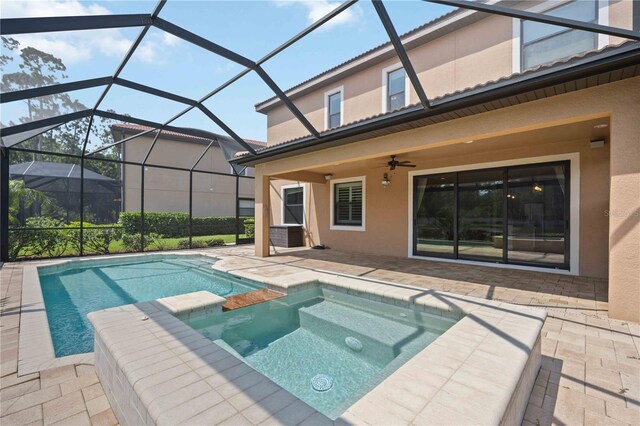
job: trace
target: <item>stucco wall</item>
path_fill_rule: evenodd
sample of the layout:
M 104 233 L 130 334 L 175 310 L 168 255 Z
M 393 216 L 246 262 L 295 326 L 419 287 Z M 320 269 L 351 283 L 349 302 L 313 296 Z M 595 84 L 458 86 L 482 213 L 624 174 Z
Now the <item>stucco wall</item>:
M 402 158 L 410 158 L 417 165 L 416 170 L 424 170 L 449 167 L 578 152 L 580 156 L 580 186 L 585 189 L 580 196 L 580 275 L 606 277 L 608 268 L 607 255 L 608 221 L 604 213 L 608 208 L 609 192 L 609 148 L 591 149 L 588 140 L 579 139 L 552 142 L 534 145 L 514 140 L 514 148 L 495 150 L 488 146 L 486 151 L 469 154 L 466 146 L 462 145 L 443 156 L 433 152 L 430 159 L 416 159 L 411 154 Z M 362 176 L 366 176 L 366 232 L 330 230 L 330 184 L 310 184 L 309 201 L 320 207 L 316 209 L 309 209 L 310 223 L 310 239 L 337 249 L 404 257 L 408 256 L 408 211 L 409 207 L 408 178 L 408 169 L 397 169 L 391 175 L 392 184 L 385 190 L 380 182 L 384 170 L 369 167 L 361 168 L 355 167 L 351 170 L 342 170 L 334 174 L 334 179 Z
M 499 16 L 490 16 L 475 23 L 452 32 L 408 51 L 409 57 L 427 95 L 430 99 L 513 74 L 513 55 L 520 52 L 513 49 L 514 24 L 511 18 Z M 382 95 L 382 69 L 400 61 L 395 57 L 328 85 L 320 86 L 314 91 L 305 95 L 292 97 L 296 105 L 316 129 L 325 130 L 324 92 L 344 85 L 343 104 L 344 123 L 348 123 L 383 112 Z M 270 145 L 304 136 L 309 133 L 285 106 L 280 105 L 268 111 L 267 118 L 268 131 L 267 138 Z M 608 12 L 609 25 L 628 29 L 632 28 L 632 2 L 624 0 L 610 0 Z M 625 40 L 619 38 L 605 36 L 605 44 L 616 44 Z M 531 1 L 520 4 L 521 9 L 534 7 L 541 2 Z M 419 102 L 415 90 L 411 88 L 409 103 Z
M 189 212 L 189 172 L 179 171 L 148 167 L 145 171 L 145 212 Z M 193 182 L 193 216 L 235 216 L 235 177 L 215 175 L 203 173 L 194 173 Z M 149 164 L 169 165 L 177 167 L 191 168 L 207 145 L 163 139 L 158 140 L 147 162 Z M 140 211 L 141 166 L 125 165 L 123 169 L 124 211 Z M 194 170 L 212 171 L 230 174 L 230 167 L 219 147 L 213 145 Z M 127 161 L 142 162 L 152 142 L 152 138 L 141 137 L 127 142 L 124 157 Z M 253 179 L 240 178 L 239 198 L 254 198 L 254 184 Z M 253 169 L 250 169 L 249 175 L 253 175 Z
M 513 147 L 506 151 L 451 155 L 446 158 L 426 158 L 417 162 L 419 169 L 490 160 L 573 151 L 581 153 L 582 192 L 580 242 L 581 246 L 580 273 L 584 275 L 606 276 L 608 264 L 610 315 L 616 318 L 640 320 L 640 154 L 640 124 L 637 113 L 640 109 L 640 77 L 618 82 L 540 100 L 395 134 L 260 164 L 256 167 L 256 209 L 261 212 L 259 223 L 270 211 L 264 177 L 304 170 L 316 171 L 320 174 L 333 173 L 338 178 L 342 172 L 338 169 L 351 162 L 362 165 L 365 160 L 377 159 L 383 164 L 384 156 L 415 152 L 422 149 L 452 146 L 468 140 L 476 140 L 472 146 L 485 140 L 513 135 Z M 309 200 L 319 207 L 309 225 L 310 240 L 355 251 L 378 252 L 407 256 L 407 178 L 397 173 L 392 187 L 386 194 L 378 182 L 384 168 L 375 169 L 372 165 L 358 171 L 359 166 L 347 171 L 350 176 L 371 175 L 367 188 L 367 232 L 350 232 L 344 237 L 327 230 L 328 216 L 328 185 L 314 183 Z M 589 140 L 577 141 L 568 137 L 540 146 L 533 145 L 519 146 L 517 136 L 524 132 L 555 128 L 596 119 L 609 119 L 609 168 L 603 155 L 607 151 L 586 149 Z M 267 254 L 263 228 L 256 224 L 256 248 L 258 254 Z M 399 202 L 386 201 L 388 197 L 398 197 Z M 616 214 L 608 214 L 606 200 L 609 196 L 608 210 Z

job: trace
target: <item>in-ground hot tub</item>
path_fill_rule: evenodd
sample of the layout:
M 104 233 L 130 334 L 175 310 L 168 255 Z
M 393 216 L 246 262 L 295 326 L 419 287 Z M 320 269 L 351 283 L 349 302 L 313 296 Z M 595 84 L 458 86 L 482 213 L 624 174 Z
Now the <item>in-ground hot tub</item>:
M 294 293 L 283 298 L 227 312 L 213 314 L 186 321 L 189 325 L 318 411 L 332 419 L 338 418 L 346 409 L 409 359 L 429 345 L 458 320 L 451 317 L 445 317 L 372 300 L 320 287 Z
M 236 424 L 257 424 L 263 422 L 283 424 L 345 422 L 352 424 L 520 424 L 541 362 L 540 333 L 546 314 L 543 310 L 399 285 L 306 271 L 277 278 L 262 278 L 264 284 L 288 292 L 290 296 L 250 308 L 242 308 L 228 315 L 220 309 L 225 299 L 205 291 L 91 313 L 89 317 L 96 331 L 95 352 L 96 371 L 121 424 L 213 424 L 226 421 Z M 362 368 L 374 365 L 365 379 L 351 387 L 346 386 L 350 374 L 328 369 L 348 365 Z M 344 397 L 332 399 L 328 405 L 308 396 L 333 390 L 346 390 Z M 405 334 L 401 340 L 387 340 L 383 337 L 390 328 Z M 261 280 L 245 268 L 243 277 Z M 376 324 L 374 318 L 392 321 L 383 325 Z M 367 347 L 376 348 L 372 353 L 364 353 Z M 267 320 L 281 323 L 277 325 L 266 324 Z M 328 358 L 322 351 L 333 352 Z M 433 316 L 443 318 L 432 322 Z

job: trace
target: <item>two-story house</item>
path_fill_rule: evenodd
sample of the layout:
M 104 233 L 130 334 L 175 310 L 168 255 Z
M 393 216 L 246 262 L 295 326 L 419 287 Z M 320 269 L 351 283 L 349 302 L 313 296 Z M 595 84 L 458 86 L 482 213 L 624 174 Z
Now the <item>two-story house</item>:
M 171 164 L 176 167 L 186 169 L 195 168 L 191 179 L 193 216 L 236 216 L 236 178 L 220 143 L 214 143 L 207 149 L 211 139 L 166 130 L 161 133 L 151 151 L 149 151 L 156 136 L 156 132 L 147 133 L 121 145 L 121 156 L 124 162 L 141 163 L 146 158 L 144 174 L 144 189 L 142 185 L 142 175 L 141 166 L 124 163 L 122 170 L 122 211 L 141 211 L 141 191 L 144 191 L 144 212 L 189 212 L 190 176 L 188 171 L 153 167 L 154 164 Z M 242 178 L 238 180 L 238 191 L 240 216 L 252 217 L 254 212 L 254 180 Z M 111 127 L 114 143 L 152 129 L 148 127 L 132 124 L 113 124 Z M 238 167 L 236 169 L 241 176 L 253 176 L 254 171 L 252 167 Z M 249 140 L 245 141 L 256 148 L 266 147 L 263 142 Z M 228 140 L 226 136 L 216 135 L 218 140 Z M 194 159 L 200 159 L 194 167 Z M 220 173 L 215 175 L 208 172 Z
M 639 43 L 608 35 L 459 8 L 400 36 L 430 105 L 422 105 L 391 43 L 381 45 L 285 91 L 321 136 L 313 136 L 276 97 L 257 104 L 256 110 L 268 116 L 268 146 L 254 155 L 239 156 L 235 162 L 256 167 L 256 255 L 269 256 L 269 224 L 304 224 L 307 246 L 323 244 L 339 250 L 552 272 L 591 277 L 608 277 L 610 316 L 640 321 L 640 247 L 640 90 Z M 566 18 L 637 31 L 640 23 L 638 5 L 626 0 L 489 2 Z

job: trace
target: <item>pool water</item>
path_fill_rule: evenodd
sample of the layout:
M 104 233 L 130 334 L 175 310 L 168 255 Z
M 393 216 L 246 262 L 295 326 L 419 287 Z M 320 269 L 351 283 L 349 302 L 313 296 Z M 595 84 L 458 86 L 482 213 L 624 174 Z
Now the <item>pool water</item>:
M 56 357 L 89 352 L 93 351 L 93 330 L 86 316 L 90 312 L 128 304 L 203 290 L 225 297 L 261 288 L 258 284 L 220 272 L 212 270 L 211 266 L 215 260 L 203 256 L 148 255 L 136 257 L 107 259 L 92 261 L 71 262 L 64 266 L 40 267 L 38 271 L 50 329 Z
M 322 288 L 297 293 L 275 300 L 235 310 L 188 321 L 190 325 L 317 410 L 332 419 L 336 419 L 346 409 L 409 359 L 427 346 L 457 321 Z

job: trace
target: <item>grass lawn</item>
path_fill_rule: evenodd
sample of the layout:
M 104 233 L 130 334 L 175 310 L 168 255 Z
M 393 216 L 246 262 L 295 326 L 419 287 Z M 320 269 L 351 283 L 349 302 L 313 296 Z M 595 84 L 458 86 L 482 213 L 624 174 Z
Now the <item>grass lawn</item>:
M 156 247 L 152 244 L 146 249 L 147 251 L 160 250 L 173 250 L 178 249 L 178 242 L 181 240 L 188 240 L 188 238 L 162 238 L 161 241 L 162 248 Z M 224 240 L 225 244 L 231 244 L 235 243 L 235 235 L 221 235 L 199 236 L 192 237 L 192 242 L 199 241 L 205 241 L 211 239 L 218 239 L 220 238 Z M 113 253 L 126 251 L 121 240 L 111 242 L 109 246 L 109 251 Z M 246 238 L 246 235 L 240 235 L 240 238 Z
M 159 244 L 150 244 L 145 251 L 168 250 L 174 250 L 178 249 L 178 243 L 182 240 L 188 240 L 188 238 L 161 238 Z M 212 239 L 223 239 L 226 244 L 235 244 L 235 234 L 229 235 L 220 235 L 198 236 L 193 237 L 191 241 L 204 241 Z M 122 253 L 127 252 L 123 244 L 122 240 L 115 240 L 110 243 L 109 248 L 109 253 Z M 62 253 L 60 257 L 78 255 L 75 249 L 69 245 L 66 250 Z M 17 258 L 27 259 L 31 257 L 30 253 L 22 250 Z M 239 238 L 247 238 L 246 235 L 240 234 Z M 89 251 L 85 250 L 85 254 L 93 254 Z M 39 257 L 47 257 L 45 255 Z

